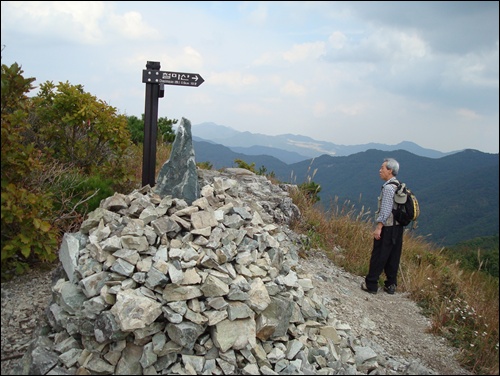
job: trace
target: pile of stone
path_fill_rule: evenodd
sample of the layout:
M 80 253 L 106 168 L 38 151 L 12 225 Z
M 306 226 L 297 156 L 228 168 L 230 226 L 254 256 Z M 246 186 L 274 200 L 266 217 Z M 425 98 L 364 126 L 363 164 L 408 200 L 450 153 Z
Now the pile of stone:
M 61 266 L 54 276 L 52 288 L 53 301 L 47 308 L 48 326 L 40 328 L 13 374 L 60 375 L 64 374 L 171 375 L 296 374 L 382 374 L 387 370 L 379 365 L 378 360 L 386 362 L 389 369 L 412 373 L 412 366 L 393 360 L 385 361 L 372 349 L 375 345 L 360 342 L 349 333 L 350 328 L 333 317 L 315 291 L 311 276 L 299 274 L 299 256 L 303 238 L 289 229 L 290 222 L 300 217 L 299 209 L 292 202 L 289 192 L 294 186 L 272 184 L 267 178 L 243 169 L 227 169 L 223 171 L 197 170 L 192 147 L 191 123 L 183 117 L 174 142 L 171 159 L 161 168 L 156 189 L 146 186 L 127 195 L 116 194 L 102 201 L 82 224 L 78 233 L 65 233 L 59 252 Z
M 202 185 L 200 198 L 188 205 L 184 200 L 167 196 L 162 198 L 147 186 L 128 195 L 117 194 L 102 201 L 100 207 L 89 215 L 77 233 L 65 233 L 60 250 L 60 258 L 64 273 L 53 281 L 53 303 L 47 308 L 50 327 L 34 344 L 39 351 L 27 351 L 33 359 L 23 369 L 28 374 L 195 374 L 216 375 L 239 374 L 328 374 L 328 363 L 340 361 L 339 348 L 340 338 L 336 328 L 328 323 L 328 311 L 315 293 L 311 279 L 297 274 L 294 270 L 299 261 L 300 237 L 288 229 L 287 223 L 300 214 L 288 194 L 289 186 L 271 184 L 266 178 L 241 169 L 228 169 L 222 172 L 200 170 Z
M 200 170 L 201 197 L 188 205 L 184 200 L 158 196 L 152 188 L 145 187 L 128 195 L 117 194 L 102 202 L 100 208 L 91 213 L 78 232 L 65 234 L 60 250 L 61 268 L 53 275 L 53 301 L 47 308 L 48 325 L 39 328 L 24 356 L 9 375 L 167 374 L 214 375 L 239 374 L 265 375 L 288 374 L 346 375 L 373 374 L 437 374 L 417 360 L 395 357 L 369 338 L 359 337 L 351 327 L 334 315 L 337 298 L 318 292 L 312 281 L 338 282 L 322 268 L 314 268 L 315 276 L 305 274 L 300 256 L 306 239 L 290 230 L 287 224 L 301 215 L 287 193 L 292 186 L 271 184 L 266 178 L 241 169 L 227 169 L 222 172 Z

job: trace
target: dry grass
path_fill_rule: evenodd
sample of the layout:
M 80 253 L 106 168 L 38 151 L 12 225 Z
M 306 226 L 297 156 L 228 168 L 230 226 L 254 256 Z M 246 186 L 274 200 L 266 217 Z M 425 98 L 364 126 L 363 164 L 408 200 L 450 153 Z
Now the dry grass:
M 129 171 L 132 171 L 133 175 L 132 179 L 134 180 L 133 188 L 140 188 L 142 181 L 143 157 L 144 152 L 142 143 L 139 145 L 132 145 L 129 151 L 129 156 L 127 160 L 128 168 Z M 166 144 L 158 141 L 157 146 L 156 160 L 155 173 L 156 178 L 160 170 L 164 163 L 169 159 L 171 151 L 171 144 Z
M 477 374 L 498 375 L 499 369 L 498 350 L 499 302 L 498 279 L 484 273 L 467 271 L 441 254 L 441 250 L 437 248 L 424 238 L 415 236 L 411 231 L 405 231 L 403 251 L 400 267 L 398 290 L 407 292 L 422 307 L 433 323 L 431 331 L 448 339 L 452 345 L 460 349 L 460 362 L 464 367 Z M 368 264 L 373 243 L 372 233 L 373 225 L 371 214 L 367 212 L 356 213 L 348 201 L 343 206 L 334 201 L 329 207 L 336 208 L 328 212 L 313 203 L 297 190 L 292 194 L 292 198 L 301 211 L 301 220 L 291 225 L 296 232 L 308 235 L 311 249 L 320 248 L 337 264 L 353 274 L 363 276 L 368 272 Z

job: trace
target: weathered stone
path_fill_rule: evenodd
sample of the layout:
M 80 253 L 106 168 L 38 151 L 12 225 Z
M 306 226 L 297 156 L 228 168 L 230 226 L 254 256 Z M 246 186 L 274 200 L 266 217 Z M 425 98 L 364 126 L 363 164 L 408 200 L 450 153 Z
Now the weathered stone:
M 78 234 L 66 233 L 63 236 L 63 237 L 59 252 L 59 258 L 66 273 L 71 282 L 73 282 L 77 279 L 74 275 L 75 268 L 78 259 L 81 246 L 80 236 Z
M 253 318 L 249 318 L 245 319 L 241 319 L 233 321 L 229 320 L 224 320 L 216 324 L 212 332 L 212 337 L 215 344 L 223 353 L 231 349 L 240 350 L 244 348 L 248 345 L 255 346 L 256 342 L 255 327 L 255 322 Z
M 118 318 L 121 330 L 126 331 L 130 331 L 136 329 L 143 328 L 152 323 L 161 313 L 161 304 L 149 298 L 145 297 L 133 290 L 125 290 L 118 293 L 116 304 L 111 308 L 111 312 Z
M 191 124 L 189 120 L 182 118 L 177 130 L 176 136 L 172 146 L 171 154 L 169 159 L 161 168 L 159 172 L 155 192 L 162 196 L 170 195 L 184 199 L 189 205 L 200 197 L 200 192 L 193 145 L 192 141 Z
M 140 361 L 143 351 L 143 346 L 138 346 L 132 343 L 128 342 L 122 352 L 122 356 L 118 362 L 115 368 L 115 375 L 138 375 L 142 374 L 142 367 L 139 361 Z
M 203 332 L 203 326 L 190 322 L 183 322 L 178 324 L 169 323 L 166 327 L 166 331 L 168 335 L 174 342 L 183 347 L 187 349 L 193 349 L 195 342 L 198 338 Z

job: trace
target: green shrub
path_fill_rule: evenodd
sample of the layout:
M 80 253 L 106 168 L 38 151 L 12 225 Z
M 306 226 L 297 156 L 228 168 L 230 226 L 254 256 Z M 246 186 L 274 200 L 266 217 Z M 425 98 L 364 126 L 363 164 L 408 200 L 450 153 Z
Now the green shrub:
M 211 170 L 213 167 L 212 163 L 208 162 L 209 161 L 206 161 L 202 162 L 197 162 L 196 164 L 198 168 L 205 170 Z
M 32 142 L 27 141 L 25 136 L 30 130 L 30 126 L 27 120 L 30 103 L 26 95 L 32 88 L 33 78 L 24 79 L 22 69 L 16 63 L 9 67 L 2 65 L 1 72 L 1 222 L 1 260 L 2 280 L 10 279 L 14 274 L 19 274 L 29 268 L 29 261 L 37 260 L 44 261 L 53 261 L 56 257 L 57 231 L 50 222 L 52 211 L 52 198 L 50 194 L 39 190 L 39 187 L 34 186 L 31 177 L 41 169 L 40 158 L 40 151 L 35 148 Z

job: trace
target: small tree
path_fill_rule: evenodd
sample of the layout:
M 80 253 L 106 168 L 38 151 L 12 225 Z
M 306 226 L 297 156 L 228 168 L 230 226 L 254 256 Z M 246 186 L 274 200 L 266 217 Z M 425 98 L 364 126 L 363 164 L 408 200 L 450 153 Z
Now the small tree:
M 175 134 L 172 128 L 173 124 L 177 124 L 178 120 L 176 119 L 169 119 L 166 117 L 161 117 L 158 119 L 158 123 L 159 137 L 161 142 L 168 143 L 172 143 L 175 139 Z
M 28 116 L 30 108 L 30 103 L 26 93 L 33 89 L 32 83 L 36 79 L 23 77 L 23 71 L 16 62 L 9 67 L 2 64 L 1 73 L 1 228 L 1 258 L 2 280 L 10 278 L 15 274 L 20 274 L 29 268 L 27 261 L 32 260 L 52 261 L 56 258 L 57 244 L 57 230 L 51 225 L 50 221 L 52 210 L 52 199 L 50 194 L 33 185 L 31 177 L 42 168 L 40 161 L 40 151 L 25 137 L 30 131 Z
M 85 174 L 99 173 L 119 181 L 125 178 L 128 172 L 124 170 L 121 161 L 130 145 L 130 134 L 128 130 L 126 116 L 118 114 L 116 108 L 108 105 L 89 93 L 85 92 L 82 85 L 72 85 L 67 82 L 56 85 L 48 81 L 41 85 L 38 95 L 33 99 L 34 109 L 32 121 L 33 135 L 41 149 L 45 149 L 57 160 L 65 164 L 70 163 L 83 170 Z
M 178 120 L 176 119 L 169 119 L 166 117 L 162 117 L 157 120 L 158 132 L 158 137 L 157 142 L 169 143 L 173 142 L 175 138 L 175 134 L 172 128 L 173 124 L 177 124 Z M 128 128 L 131 135 L 131 139 L 134 144 L 138 145 L 144 143 L 144 114 L 142 114 L 142 119 L 140 119 L 135 116 L 131 116 L 127 117 L 128 124 Z
M 298 186 L 299 188 L 304 194 L 313 204 L 319 201 L 320 201 L 319 193 L 321 190 L 321 186 L 313 181 L 309 181 L 303 183 Z
M 131 140 L 135 145 L 142 144 L 144 141 L 144 120 L 139 119 L 137 116 L 132 115 L 127 117 L 128 128 L 131 136 Z M 144 119 L 144 114 L 143 117 Z
M 197 162 L 196 165 L 199 168 L 205 170 L 209 170 L 213 169 L 213 166 L 211 162 L 207 161 L 202 161 L 204 162 Z
M 255 163 L 253 162 L 250 164 L 240 159 L 236 159 L 235 158 L 234 163 L 236 163 L 237 167 L 241 168 L 246 169 L 255 173 L 257 172 L 255 168 Z

